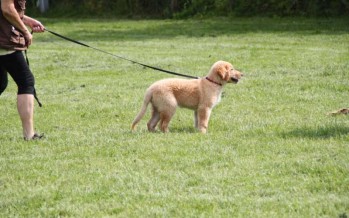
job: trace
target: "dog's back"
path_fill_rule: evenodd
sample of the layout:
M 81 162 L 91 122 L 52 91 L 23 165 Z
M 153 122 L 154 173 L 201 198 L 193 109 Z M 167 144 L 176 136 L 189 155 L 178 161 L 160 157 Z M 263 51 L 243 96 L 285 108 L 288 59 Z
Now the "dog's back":
M 183 107 L 192 109 L 196 109 L 200 99 L 199 97 L 201 91 L 199 86 L 200 82 L 200 79 L 189 80 L 187 79 L 165 79 L 156 82 L 149 87 L 148 91 L 152 92 L 153 96 L 152 101 L 156 106 L 161 107 L 161 105 L 169 105 L 173 107 Z

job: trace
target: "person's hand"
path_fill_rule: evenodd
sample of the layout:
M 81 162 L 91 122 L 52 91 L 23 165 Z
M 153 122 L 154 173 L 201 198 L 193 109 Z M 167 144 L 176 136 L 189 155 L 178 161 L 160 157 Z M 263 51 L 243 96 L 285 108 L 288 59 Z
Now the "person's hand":
M 45 29 L 44 25 L 39 22 L 39 21 L 27 16 L 24 16 L 23 22 L 24 20 L 25 25 L 29 26 L 31 28 L 32 32 L 44 32 L 45 30 Z
M 29 47 L 32 43 L 32 39 L 33 37 L 31 33 L 27 30 L 24 34 L 25 42 L 26 42 L 26 46 Z
M 23 21 L 25 25 L 29 26 L 31 28 L 32 32 L 43 32 L 45 31 L 45 27 L 38 21 L 30 17 L 26 16 L 25 15 Z M 26 41 L 26 45 L 29 47 L 32 43 L 32 41 L 33 37 L 31 33 L 26 29 L 26 31 L 24 33 L 24 37 Z
M 29 24 L 29 26 L 32 30 L 34 32 L 43 32 L 45 31 L 45 27 L 41 24 L 42 23 L 38 21 L 33 19 Z

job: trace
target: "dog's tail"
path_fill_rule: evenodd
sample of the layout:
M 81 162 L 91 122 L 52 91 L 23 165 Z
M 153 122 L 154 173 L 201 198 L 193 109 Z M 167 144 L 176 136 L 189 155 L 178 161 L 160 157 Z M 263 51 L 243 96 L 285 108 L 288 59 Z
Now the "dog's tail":
M 135 128 L 137 124 L 143 117 L 147 109 L 149 103 L 150 103 L 152 96 L 152 92 L 149 90 L 148 90 L 145 95 L 143 105 L 140 112 L 138 114 L 134 120 L 132 124 L 132 130 L 135 130 Z

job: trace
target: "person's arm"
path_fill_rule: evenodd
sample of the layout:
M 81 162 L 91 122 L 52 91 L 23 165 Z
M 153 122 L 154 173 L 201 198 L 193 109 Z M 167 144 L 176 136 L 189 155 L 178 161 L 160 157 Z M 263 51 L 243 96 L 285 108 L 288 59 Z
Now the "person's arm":
M 19 15 L 16 9 L 14 4 L 14 0 L 1 0 L 1 8 L 3 16 L 17 29 L 22 33 L 25 39 L 28 46 L 30 46 L 32 42 L 32 35 L 27 28 L 26 25 L 30 27 L 31 28 L 33 32 L 43 32 L 45 31 L 45 27 L 38 21 L 28 16 L 24 15 L 22 20 Z
M 45 30 L 45 28 L 39 21 L 32 18 L 28 16 L 24 15 L 23 20 L 24 24 L 28 26 L 32 29 L 33 32 L 44 32 Z
M 31 45 L 32 41 L 32 36 L 28 29 L 27 28 L 24 23 L 21 19 L 16 9 L 14 4 L 14 0 L 1 0 L 1 8 L 3 16 L 17 29 L 23 34 L 25 39 L 28 46 Z

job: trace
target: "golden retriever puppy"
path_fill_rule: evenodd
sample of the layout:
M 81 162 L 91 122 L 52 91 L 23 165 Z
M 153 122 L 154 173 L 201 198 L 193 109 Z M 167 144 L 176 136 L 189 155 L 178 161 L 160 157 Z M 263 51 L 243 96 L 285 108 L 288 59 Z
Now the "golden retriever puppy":
M 243 74 L 233 68 L 231 63 L 223 61 L 219 61 L 214 63 L 206 77 L 195 79 L 165 79 L 156 82 L 149 87 L 146 92 L 141 110 L 132 123 L 132 130 L 134 130 L 137 124 L 145 114 L 148 104 L 151 103 L 152 107 L 152 115 L 147 125 L 149 131 L 155 131 L 155 127 L 159 122 L 159 127 L 162 132 L 168 132 L 169 123 L 178 106 L 194 110 L 195 127 L 202 133 L 206 133 L 211 112 L 213 108 L 220 100 L 223 87 L 226 83 L 237 83 Z

